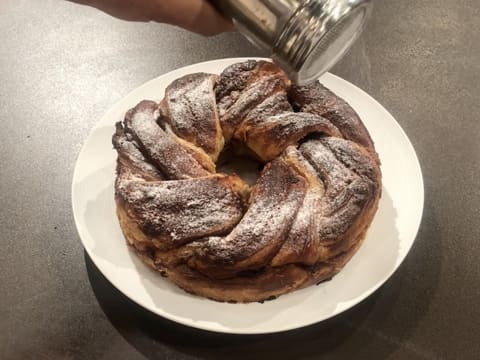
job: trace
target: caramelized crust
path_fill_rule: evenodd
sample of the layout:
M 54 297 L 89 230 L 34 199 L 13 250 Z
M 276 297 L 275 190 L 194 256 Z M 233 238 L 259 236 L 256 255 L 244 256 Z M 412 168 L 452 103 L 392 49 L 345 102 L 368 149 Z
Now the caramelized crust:
M 215 235 L 227 234 L 240 220 L 243 214 L 242 197 L 228 185 L 228 181 L 240 181 L 221 176 L 174 181 L 149 182 L 139 181 L 125 181 L 117 186 L 117 201 L 123 206 L 130 217 L 148 237 L 156 239 L 156 244 L 163 249 L 175 247 L 199 238 Z
M 201 166 L 187 150 L 178 143 L 162 129 L 158 125 L 156 121 L 156 112 L 158 105 L 151 101 L 142 101 L 134 108 L 128 111 L 125 117 L 124 124 L 126 130 L 139 145 L 145 157 L 149 159 L 152 165 L 157 166 L 169 179 L 184 179 L 193 177 L 206 176 L 211 174 Z
M 220 301 L 245 302 L 269 300 L 286 293 L 330 279 L 341 270 L 360 246 L 376 211 L 381 193 L 381 175 L 378 158 L 369 134 L 356 113 L 346 102 L 318 83 L 305 87 L 291 86 L 284 72 L 270 62 L 248 61 L 230 66 L 220 76 L 201 73 L 188 75 L 175 81 L 167 88 L 165 97 L 160 104 L 145 100 L 126 113 L 124 123 L 118 123 L 112 141 L 118 154 L 115 193 L 119 222 L 129 244 L 147 264 L 188 292 Z M 224 145 L 224 138 L 246 148 L 266 164 L 252 189 L 237 176 L 215 173 L 215 163 Z
M 223 72 L 215 89 L 220 118 L 221 127 L 226 141 L 229 141 L 240 124 L 251 111 L 269 97 L 279 93 L 284 95 L 290 85 L 290 81 L 285 73 L 277 67 L 271 63 L 262 61 L 256 62 L 251 61 L 231 66 Z
M 265 118 L 255 126 L 251 126 L 244 134 L 245 143 L 262 161 L 269 161 L 276 158 L 289 146 L 295 144 L 308 135 L 312 133 L 323 133 L 332 136 L 342 136 L 337 128 L 331 124 L 328 120 L 319 116 L 307 113 L 302 113 L 287 112 Z
M 198 73 L 194 74 L 190 74 L 176 80 L 167 87 L 165 97 L 161 104 L 162 112 L 166 117 L 173 131 L 179 138 L 183 139 L 204 151 L 215 162 L 223 146 L 223 137 L 219 121 L 214 92 L 213 87 L 218 76 L 212 74 Z
M 126 133 L 121 123 L 120 122 L 116 124 L 116 131 L 112 138 L 112 142 L 118 154 L 117 163 L 117 172 L 129 177 L 134 176 L 138 177 L 147 181 L 153 181 L 165 179 L 164 175 L 154 166 L 147 161 L 145 157 L 139 149 L 139 147 L 129 134 Z
M 345 101 L 336 95 L 318 81 L 305 86 L 292 86 L 289 91 L 289 98 L 293 106 L 300 111 L 303 111 L 319 115 L 331 121 L 340 131 L 345 138 L 361 145 L 367 149 L 378 161 L 378 157 L 375 151 L 373 142 L 366 128 L 353 108 Z
M 268 164 L 265 168 L 253 189 L 250 199 L 250 207 L 238 225 L 228 236 L 210 238 L 197 252 L 191 262 L 192 267 L 211 277 L 218 278 L 230 277 L 241 271 L 256 270 L 267 265 L 271 259 L 281 246 L 302 201 L 306 191 L 306 181 L 281 160 L 277 159 Z
M 321 246 L 327 246 L 329 250 L 327 256 L 335 255 L 350 247 L 352 239 L 356 239 L 370 222 L 365 223 L 365 217 L 363 216 L 378 199 L 380 192 L 377 182 L 379 178 L 379 171 L 374 171 L 375 180 L 356 172 L 355 162 L 369 162 L 369 166 L 376 169 L 376 162 L 368 156 L 366 151 L 354 143 L 339 138 L 323 138 L 325 139 L 308 141 L 300 146 L 300 152 L 314 168 L 318 176 L 324 184 L 325 192 L 319 204 L 317 214 L 319 239 Z M 331 150 L 332 146 L 342 150 L 343 154 L 341 158 Z M 349 159 L 347 165 L 345 159 Z
M 246 141 L 246 133 L 253 127 L 255 127 L 261 124 L 269 117 L 286 113 L 292 113 L 293 109 L 288 101 L 286 93 L 280 92 L 268 97 L 265 99 L 249 112 L 245 119 L 235 131 L 234 136 L 235 139 L 245 143 Z
M 325 193 L 325 189 L 324 185 L 317 176 L 315 171 L 311 165 L 294 146 L 290 146 L 283 155 L 283 157 L 287 164 L 294 169 L 304 177 L 308 184 L 306 193 L 301 206 L 296 215 L 289 233 L 283 245 L 272 260 L 271 264 L 276 267 L 293 263 L 298 263 L 308 265 L 313 265 L 327 249 L 321 246 L 318 229 L 318 211 L 322 198 Z

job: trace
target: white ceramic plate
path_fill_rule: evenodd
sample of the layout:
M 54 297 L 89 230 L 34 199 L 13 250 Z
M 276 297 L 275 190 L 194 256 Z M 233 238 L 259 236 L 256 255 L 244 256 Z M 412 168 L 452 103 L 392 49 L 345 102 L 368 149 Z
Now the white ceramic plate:
M 127 246 L 116 218 L 113 189 L 116 152 L 112 149 L 111 138 L 114 131 L 114 123 L 122 119 L 126 111 L 143 99 L 161 100 L 165 87 L 176 78 L 192 72 L 220 73 L 226 66 L 247 59 L 235 58 L 211 61 L 188 66 L 163 75 L 139 87 L 114 106 L 99 122 L 86 141 L 76 163 L 72 186 L 73 213 L 80 237 L 87 252 L 95 264 L 110 282 L 132 300 L 156 314 L 185 325 L 218 332 L 246 334 L 279 332 L 304 326 L 324 320 L 342 312 L 360 302 L 384 283 L 400 265 L 413 244 L 421 219 L 423 207 L 423 182 L 419 163 L 414 150 L 406 135 L 392 116 L 377 102 L 363 91 L 344 80 L 331 74 L 324 75 L 320 81 L 349 103 L 358 113 L 370 132 L 382 162 L 383 182 L 383 193 L 378 210 L 363 245 L 341 272 L 330 281 L 282 296 L 275 300 L 263 303 L 239 304 L 220 303 L 188 294 L 166 280 L 142 263 Z

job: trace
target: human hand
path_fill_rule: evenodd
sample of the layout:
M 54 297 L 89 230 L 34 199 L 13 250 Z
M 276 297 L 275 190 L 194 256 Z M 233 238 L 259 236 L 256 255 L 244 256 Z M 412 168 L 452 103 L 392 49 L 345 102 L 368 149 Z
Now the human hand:
M 172 24 L 203 35 L 214 35 L 223 32 L 233 30 L 233 24 L 222 16 L 207 0 L 69 0 L 78 3 L 94 7 L 118 18 L 131 21 L 153 21 Z

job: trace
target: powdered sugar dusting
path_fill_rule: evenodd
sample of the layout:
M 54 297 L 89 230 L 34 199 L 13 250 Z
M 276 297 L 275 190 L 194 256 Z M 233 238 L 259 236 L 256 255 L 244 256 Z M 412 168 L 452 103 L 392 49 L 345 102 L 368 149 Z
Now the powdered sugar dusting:
M 322 144 L 321 140 L 312 140 L 303 144 L 299 149 L 302 153 L 315 169 L 326 185 L 326 192 L 320 203 L 319 222 L 318 229 L 321 239 L 324 244 L 332 244 L 338 241 L 339 237 L 345 234 L 358 218 L 365 208 L 370 204 L 370 200 L 375 197 L 375 192 L 374 188 L 370 186 L 370 180 L 359 176 L 353 171 L 340 162 L 331 151 Z M 342 142 L 346 143 L 346 140 L 340 139 L 335 139 L 336 142 Z
M 271 257 L 272 252 L 275 252 L 284 240 L 284 236 L 289 229 L 304 197 L 306 189 L 306 181 L 280 160 L 275 160 L 266 167 L 254 188 L 251 198 L 251 204 L 247 212 L 236 228 L 227 237 L 211 239 L 205 244 L 204 253 L 208 255 L 203 260 L 208 262 L 219 263 L 230 263 L 234 261 L 238 262 L 261 252 L 263 253 L 251 263 L 243 264 L 242 269 L 254 268 L 265 264 Z
M 125 122 L 126 129 L 137 139 L 141 146 L 153 163 L 158 167 L 171 179 L 183 179 L 193 177 L 206 176 L 210 173 L 204 169 L 183 147 L 174 141 L 170 135 L 161 129 L 155 121 L 154 112 L 157 106 L 154 102 L 146 108 L 142 107 L 133 109 L 126 117 Z
M 169 246 L 175 246 L 194 239 L 212 235 L 228 233 L 238 222 L 243 215 L 241 199 L 229 187 L 222 184 L 217 177 L 204 178 L 176 181 L 150 182 L 141 182 L 135 181 L 124 184 L 120 189 L 120 194 L 138 221 L 143 231 L 150 236 L 156 237 Z
M 239 95 L 235 102 L 228 98 L 219 100 L 220 116 L 220 121 L 224 135 L 227 140 L 230 139 L 236 129 L 250 112 L 258 105 L 262 103 L 264 99 L 276 93 L 286 91 L 286 84 L 280 74 L 273 74 L 260 79 L 246 87 Z
M 283 113 L 263 118 L 257 121 L 256 126 L 249 127 L 246 132 L 245 137 L 247 145 L 261 158 L 266 161 L 270 160 L 278 156 L 289 146 L 295 144 L 308 135 L 314 133 L 323 134 L 327 134 L 331 136 L 342 136 L 337 128 L 326 119 L 316 115 L 305 113 L 283 112 Z
M 377 158 L 373 142 L 368 132 L 357 113 L 346 101 L 334 94 L 334 93 L 317 81 L 305 86 L 294 86 L 290 89 L 289 96 L 294 105 L 302 111 L 320 115 L 328 119 L 338 128 L 345 138 L 353 141 L 363 146 L 376 158 Z
M 217 76 L 212 74 L 197 73 L 188 75 L 176 80 L 167 88 L 165 100 L 168 115 L 168 119 L 175 133 L 180 137 L 204 149 L 207 153 L 216 155 L 218 154 L 220 145 L 218 139 L 221 135 L 215 100 L 215 96 L 213 90 L 214 82 Z

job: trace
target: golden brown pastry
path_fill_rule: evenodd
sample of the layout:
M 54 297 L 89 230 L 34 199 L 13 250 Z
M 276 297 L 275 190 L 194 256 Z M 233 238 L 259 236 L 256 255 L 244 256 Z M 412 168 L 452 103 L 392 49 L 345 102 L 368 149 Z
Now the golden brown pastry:
M 286 75 L 274 64 L 262 61 L 248 61 L 230 66 L 220 76 L 200 73 L 187 75 L 175 81 L 167 88 L 165 97 L 161 102 L 143 101 L 127 113 L 123 122 L 116 125 L 113 143 L 118 154 L 115 193 L 119 221 L 127 241 L 145 262 L 188 292 L 220 301 L 239 302 L 263 301 L 329 279 L 340 271 L 360 246 L 376 211 L 381 192 L 381 173 L 373 142 L 357 114 L 346 102 L 318 83 L 304 87 L 292 86 Z M 256 183 L 250 188 L 239 176 L 215 173 L 215 164 L 225 143 L 233 143 L 247 148 L 264 166 Z

